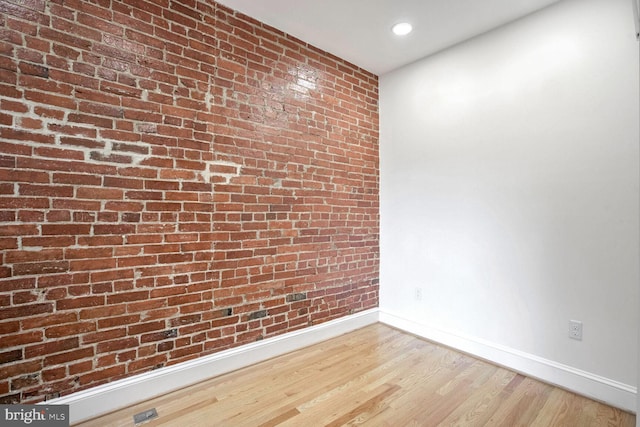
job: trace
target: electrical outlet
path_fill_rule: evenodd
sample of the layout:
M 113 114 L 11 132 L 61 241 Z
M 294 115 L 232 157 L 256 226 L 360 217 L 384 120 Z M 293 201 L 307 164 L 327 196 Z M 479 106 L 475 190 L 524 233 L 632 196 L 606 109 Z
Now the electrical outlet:
M 416 301 L 421 301 L 423 296 L 422 294 L 422 290 L 420 287 L 416 287 L 415 290 L 414 297 Z
M 570 319 L 569 326 L 569 337 L 573 339 L 580 340 L 582 340 L 583 332 L 583 325 L 581 321 L 571 320 Z

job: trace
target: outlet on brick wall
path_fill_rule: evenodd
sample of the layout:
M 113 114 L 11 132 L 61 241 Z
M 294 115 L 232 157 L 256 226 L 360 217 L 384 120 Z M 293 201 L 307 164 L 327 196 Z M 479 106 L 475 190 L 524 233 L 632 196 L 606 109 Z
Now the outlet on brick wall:
M 379 258 L 378 167 L 378 92 L 377 77 L 271 28 L 210 1 L 47 2 L 4 2 L 0 19 L 0 181 L 0 403 L 30 403 L 79 390 L 377 306 Z

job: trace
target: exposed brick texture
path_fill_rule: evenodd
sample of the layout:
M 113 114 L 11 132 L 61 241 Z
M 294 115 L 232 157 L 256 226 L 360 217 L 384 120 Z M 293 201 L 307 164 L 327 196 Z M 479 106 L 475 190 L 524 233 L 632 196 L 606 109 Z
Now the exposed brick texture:
M 2 0 L 0 8 L 0 402 L 36 402 L 347 315 L 378 305 L 379 240 L 378 77 L 269 27 L 207 0 Z

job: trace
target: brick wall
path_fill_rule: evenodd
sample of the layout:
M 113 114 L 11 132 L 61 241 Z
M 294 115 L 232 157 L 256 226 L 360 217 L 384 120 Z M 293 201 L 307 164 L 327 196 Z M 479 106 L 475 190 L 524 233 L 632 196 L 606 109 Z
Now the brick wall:
M 254 341 L 377 306 L 379 258 L 378 163 L 378 85 L 376 76 L 208 0 L 1 0 L 0 5 L 0 377 L 0 402 L 35 402 Z

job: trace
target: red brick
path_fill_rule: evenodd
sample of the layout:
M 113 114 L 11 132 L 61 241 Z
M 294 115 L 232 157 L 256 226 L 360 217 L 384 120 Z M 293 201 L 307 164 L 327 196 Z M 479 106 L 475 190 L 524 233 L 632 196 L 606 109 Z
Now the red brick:
M 114 329 L 92 333 L 82 335 L 82 344 L 89 344 L 99 342 L 107 341 L 126 336 L 126 328 L 117 328 L 119 329 Z
M 9 322 L 0 322 L 0 335 L 6 335 L 15 333 L 21 330 L 20 327 L 20 322 L 16 321 L 11 321 Z
M 25 90 L 25 99 L 45 105 L 48 105 L 54 107 L 59 107 L 67 109 L 74 110 L 77 108 L 77 103 L 73 98 L 66 96 L 54 95 L 50 93 L 34 91 L 35 90 Z
M 110 118 L 88 114 L 73 113 L 68 115 L 68 121 L 72 123 L 77 123 L 95 126 L 99 128 L 105 128 L 109 129 L 113 128 L 114 119 Z
M 166 364 L 168 357 L 164 354 L 160 354 L 155 356 L 143 358 L 144 359 L 137 359 L 128 364 L 128 372 L 138 372 L 144 370 L 149 370 L 164 366 Z
M 70 235 L 89 234 L 91 229 L 91 225 L 79 224 L 43 224 L 42 227 L 42 235 Z
M 129 338 L 119 339 L 98 343 L 96 347 L 98 353 L 103 353 L 137 347 L 139 344 L 138 338 Z
M 14 292 L 11 299 L 14 306 L 17 305 L 24 304 L 37 301 L 39 298 L 40 294 L 36 292 Z
M 45 330 L 45 336 L 48 338 L 56 338 L 68 336 L 74 336 L 79 334 L 88 332 L 92 332 L 96 330 L 96 324 L 93 322 L 83 322 L 81 323 L 77 323 L 48 327 Z
M 82 361 L 77 363 L 73 363 L 68 366 L 69 375 L 75 375 L 93 370 L 94 366 L 94 362 L 91 360 L 85 360 L 87 361 Z
M 154 321 L 156 322 L 151 322 L 134 325 L 129 326 L 127 331 L 129 335 L 135 335 L 147 332 L 154 331 L 162 330 L 166 328 L 166 322 L 162 321 Z
M 116 267 L 116 259 L 112 258 L 92 258 L 92 259 L 69 261 L 69 271 L 87 271 L 96 270 L 111 269 Z
M 42 360 L 33 360 L 20 363 L 14 363 L 5 365 L 0 367 L 0 379 L 4 379 L 21 375 L 35 373 L 39 371 L 42 367 Z
M 378 151 L 377 77 L 220 6 L 194 2 L 50 2 L 27 0 L 33 10 L 0 1 L 6 29 L 0 48 L 0 125 L 0 195 L 0 258 L 8 265 L 0 269 L 0 305 L 19 304 L 0 309 L 0 317 L 15 319 L 0 323 L 0 330 L 16 340 L 43 338 L 29 333 L 47 333 L 49 340 L 25 345 L 33 355 L 61 365 L 43 369 L 40 384 L 33 382 L 42 366 L 12 375 L 14 382 L 0 381 L 0 393 L 8 399 L 38 400 L 53 392 L 68 392 L 247 342 L 259 337 L 277 334 L 377 305 L 378 267 Z M 298 100 L 287 71 L 300 62 L 309 73 L 293 77 L 314 82 L 315 89 L 300 86 L 297 93 L 311 96 Z M 307 292 L 308 300 L 286 305 L 285 296 L 297 292 Z M 247 314 L 266 308 L 272 316 L 246 322 Z M 277 100 L 263 82 L 285 89 Z M 294 109 L 299 120 L 287 120 Z M 275 282 L 282 293 L 271 294 Z M 38 303 L 41 287 L 46 303 Z M 20 390 L 9 396 L 11 384 Z
M 106 318 L 98 320 L 98 325 L 99 329 L 111 328 L 124 325 L 135 324 L 140 321 L 140 315 L 136 314 L 132 314 L 124 316 L 117 317 L 113 317 L 113 316 Z
M 116 365 L 117 357 L 115 354 L 107 354 L 109 355 L 104 355 L 99 357 L 95 363 L 95 367 L 96 369 L 114 365 L 115 363 Z
M 31 278 L 14 278 L 12 279 L 7 279 L 0 282 L 0 292 L 8 292 L 25 289 L 32 289 L 36 287 L 36 283 L 35 279 Z
M 91 296 L 89 297 L 82 297 L 74 298 L 70 299 L 60 300 L 56 302 L 56 309 L 59 310 L 75 309 L 85 307 L 89 307 L 100 306 L 104 305 L 105 301 L 104 296 Z
M 141 300 L 145 300 L 149 298 L 149 291 L 138 291 L 134 292 L 129 292 L 111 295 L 107 296 L 107 304 L 111 305 L 126 302 L 136 301 Z
M 125 370 L 124 366 L 120 365 L 105 369 L 96 371 L 92 371 L 91 373 L 79 376 L 79 384 L 86 384 L 119 376 L 124 374 Z
M 19 263 L 13 265 L 13 274 L 17 276 L 24 275 L 38 275 L 56 273 L 65 272 L 69 270 L 69 263 L 66 261 L 49 261 L 45 262 Z
M 80 318 L 81 319 L 110 318 L 116 316 L 124 314 L 126 311 L 126 307 L 123 305 L 113 305 L 105 307 L 98 307 L 86 309 L 81 310 L 79 314 Z
M 41 317 L 30 317 L 22 320 L 22 329 L 25 330 L 34 329 L 57 324 L 77 322 L 78 318 L 77 313 L 56 313 Z
M 77 337 L 53 341 L 26 347 L 24 351 L 25 353 L 25 358 L 29 359 L 62 352 L 68 350 L 79 347 L 79 341 Z
M 0 309 L 0 320 L 18 318 L 31 316 L 44 313 L 49 313 L 53 312 L 53 304 L 47 303 L 39 303 L 41 304 L 24 305 L 16 307 L 10 308 L 6 308 Z
M 54 365 L 63 364 L 67 364 L 72 361 L 77 360 L 93 357 L 94 356 L 94 352 L 93 348 L 78 348 L 71 351 L 50 355 L 44 358 L 45 365 L 49 367 Z
M 42 380 L 46 382 L 50 382 L 64 378 L 65 378 L 67 369 L 64 367 L 58 367 L 56 368 L 43 370 L 41 374 Z
M 41 342 L 43 339 L 43 335 L 42 331 L 31 331 L 26 333 L 16 334 L 9 337 L 3 337 L 2 341 L 4 348 L 9 348 L 17 346 L 24 346 L 25 344 L 29 344 L 37 342 Z

